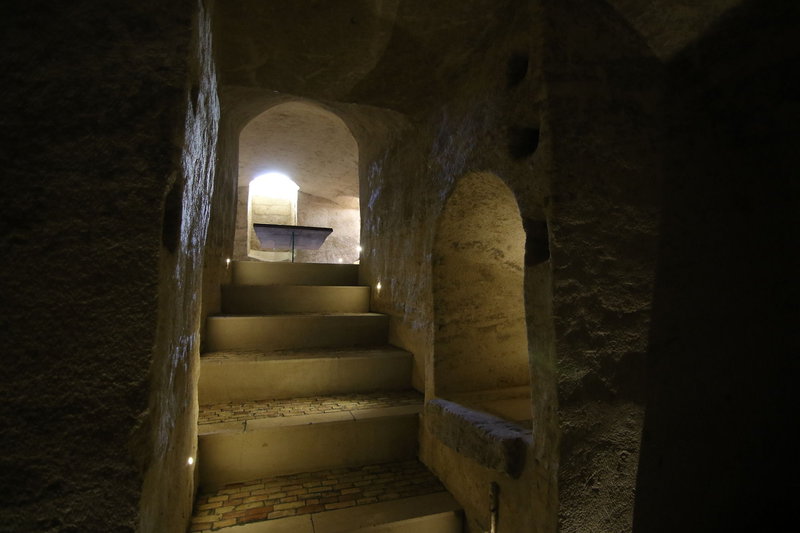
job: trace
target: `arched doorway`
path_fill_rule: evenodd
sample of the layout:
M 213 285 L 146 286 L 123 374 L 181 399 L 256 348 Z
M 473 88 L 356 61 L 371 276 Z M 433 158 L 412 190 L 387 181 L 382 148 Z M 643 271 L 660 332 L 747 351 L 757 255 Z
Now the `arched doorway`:
M 434 247 L 433 282 L 435 321 L 434 362 L 434 379 L 436 395 L 528 425 L 531 417 L 527 330 L 523 292 L 524 274 L 525 234 L 518 206 L 511 190 L 496 175 L 489 173 L 472 173 L 461 178 L 446 203 L 438 225 Z
M 262 249 L 252 223 L 282 224 L 329 227 L 334 230 L 319 250 L 299 250 L 295 259 L 300 262 L 335 263 L 354 263 L 359 258 L 360 230 L 358 161 L 358 144 L 344 122 L 335 114 L 318 105 L 302 101 L 290 101 L 273 106 L 251 120 L 242 130 L 239 139 L 238 197 L 234 251 L 234 260 L 289 261 L 290 252 Z M 269 173 L 282 173 L 299 187 L 294 205 L 289 201 L 280 202 L 268 194 L 254 192 L 250 186 L 254 179 Z

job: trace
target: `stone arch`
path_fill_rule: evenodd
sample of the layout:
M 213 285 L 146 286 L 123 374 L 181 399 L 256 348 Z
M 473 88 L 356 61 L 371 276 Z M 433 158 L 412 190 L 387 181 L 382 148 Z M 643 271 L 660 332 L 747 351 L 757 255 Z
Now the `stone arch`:
M 334 230 L 319 251 L 298 251 L 296 260 L 304 262 L 356 262 L 359 257 L 360 234 L 358 144 L 348 127 L 338 115 L 315 103 L 297 100 L 292 100 L 274 104 L 247 122 L 239 136 L 238 197 L 234 246 L 234 260 L 288 260 L 289 254 L 262 251 L 252 228 L 254 222 L 330 227 Z M 299 187 L 294 216 L 283 212 L 282 206 L 260 205 L 254 207 L 250 201 L 249 184 L 256 177 L 267 172 L 279 172 L 290 177 Z
M 524 280 L 525 232 L 517 203 L 513 193 L 500 178 L 490 172 L 470 173 L 459 180 L 447 201 L 438 223 L 433 252 L 433 288 L 435 323 L 434 356 L 434 383 L 437 396 L 452 398 L 472 393 L 515 389 L 529 400 L 516 403 L 517 414 L 494 412 L 506 418 L 530 420 L 530 380 L 526 318 L 524 300 Z

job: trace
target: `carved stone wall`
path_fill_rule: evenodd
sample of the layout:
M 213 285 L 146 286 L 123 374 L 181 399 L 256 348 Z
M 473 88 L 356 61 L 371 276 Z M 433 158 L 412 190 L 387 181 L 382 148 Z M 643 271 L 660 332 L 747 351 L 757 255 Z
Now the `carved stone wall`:
M 181 531 L 191 510 L 193 475 L 186 463 L 194 448 L 193 384 L 200 310 L 201 276 L 211 196 L 218 108 L 207 15 L 195 0 L 122 2 L 110 9 L 106 2 L 88 0 L 58 6 L 34 1 L 7 8 L 0 20 L 3 48 L 0 65 L 7 78 L 0 99 L 5 110 L 2 131 L 3 190 L 13 194 L 5 200 L 1 231 L 3 256 L 1 325 L 6 342 L 1 386 L 2 528 L 11 531 Z

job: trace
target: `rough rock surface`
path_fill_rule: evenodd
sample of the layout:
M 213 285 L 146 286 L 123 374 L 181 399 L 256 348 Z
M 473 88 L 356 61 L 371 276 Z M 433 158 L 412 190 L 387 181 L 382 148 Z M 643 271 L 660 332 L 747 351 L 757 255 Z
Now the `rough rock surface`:
M 209 184 L 208 154 L 213 148 L 214 109 L 208 48 L 208 27 L 202 36 L 197 29 L 198 2 L 123 2 L 110 11 L 106 3 L 89 0 L 60 5 L 56 11 L 49 2 L 34 1 L 5 7 L 2 18 L 3 123 L 2 158 L 5 198 L 2 222 L 2 329 L 5 342 L 1 415 L 2 529 L 9 531 L 156 531 L 183 523 L 191 508 L 192 474 L 180 474 L 192 449 L 191 348 L 199 307 L 192 299 L 197 294 L 207 205 L 202 202 Z M 168 300 L 177 295 L 185 307 Z
M 136 438 L 144 440 L 145 448 L 150 455 L 142 489 L 139 532 L 182 531 L 191 516 L 195 491 L 195 460 L 197 456 L 197 383 L 199 368 L 200 328 L 203 318 L 201 311 L 203 271 L 215 183 L 216 148 L 220 108 L 213 60 L 209 13 L 201 6 L 195 22 L 190 59 L 188 102 L 180 163 L 180 173 L 175 176 L 165 200 L 162 234 L 161 274 L 159 282 L 159 306 L 157 334 L 150 377 L 150 403 Z M 180 197 L 175 201 L 175 191 L 180 191 Z M 213 270 L 206 274 L 213 281 Z
M 450 448 L 488 468 L 507 474 L 514 478 L 518 477 L 524 466 L 529 436 L 522 428 L 498 417 L 464 407 L 456 403 L 434 398 L 426 403 L 424 417 L 427 431 L 434 435 Z
M 661 68 L 639 35 L 632 31 L 618 13 L 602 2 L 565 2 L 549 4 L 545 23 L 548 48 L 543 67 L 548 87 L 547 113 L 553 144 L 551 243 L 553 270 L 553 315 L 558 383 L 558 420 L 561 434 L 558 482 L 560 531 L 630 530 L 643 414 L 644 367 L 648 348 L 659 217 L 660 168 L 658 147 Z

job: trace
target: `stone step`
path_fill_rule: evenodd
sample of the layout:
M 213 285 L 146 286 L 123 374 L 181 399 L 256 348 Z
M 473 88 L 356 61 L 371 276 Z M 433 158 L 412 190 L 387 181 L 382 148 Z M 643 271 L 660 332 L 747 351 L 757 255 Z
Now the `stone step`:
M 433 494 L 320 513 L 311 515 L 313 533 L 463 533 L 463 512 L 457 501 L 447 491 Z
M 336 467 L 405 460 L 416 457 L 417 447 L 418 415 L 422 408 L 423 396 L 415 390 L 391 393 L 356 394 L 207 405 L 201 405 L 198 424 L 199 444 L 197 465 L 200 485 L 206 490 L 245 480 Z
M 236 261 L 231 264 L 232 272 L 232 285 L 272 285 L 276 284 L 293 285 L 322 285 L 345 286 L 358 284 L 358 271 L 359 265 L 345 264 L 299 263 L 247 261 Z
M 214 316 L 207 319 L 206 343 L 205 350 L 210 352 L 251 350 L 258 351 L 327 347 L 378 346 L 386 344 L 388 333 L 388 316 L 374 313 L 341 313 L 339 314 L 296 314 L 252 316 Z
M 233 533 L 341 533 L 358 531 L 364 533 L 460 533 L 462 529 L 462 513 L 459 506 L 434 475 L 416 460 L 333 469 L 260 479 L 225 486 L 215 491 L 199 494 L 190 530 L 204 532 L 221 530 Z
M 254 352 L 217 352 L 206 354 L 202 357 L 198 388 L 200 404 L 335 394 L 351 392 L 390 391 L 406 389 L 411 381 L 412 357 L 409 352 L 390 346 L 373 348 L 289 350 L 264 353 Z
M 222 314 L 268 314 L 291 313 L 364 313 L 369 311 L 370 288 L 363 286 L 323 286 L 301 285 L 224 285 L 222 289 Z

